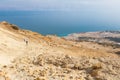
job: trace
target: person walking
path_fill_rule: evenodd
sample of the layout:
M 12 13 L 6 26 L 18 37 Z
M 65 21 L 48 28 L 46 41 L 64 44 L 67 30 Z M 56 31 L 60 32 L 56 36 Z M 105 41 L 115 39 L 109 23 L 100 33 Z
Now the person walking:
M 24 39 L 24 41 L 26 44 L 27 46 L 28 44 L 28 39 Z

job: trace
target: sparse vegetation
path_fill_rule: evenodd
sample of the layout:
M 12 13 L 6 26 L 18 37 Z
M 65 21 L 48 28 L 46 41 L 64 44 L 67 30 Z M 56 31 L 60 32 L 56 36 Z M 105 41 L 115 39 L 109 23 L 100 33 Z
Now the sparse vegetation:
M 11 27 L 15 30 L 20 30 L 18 29 L 20 28 L 15 25 L 11 25 Z

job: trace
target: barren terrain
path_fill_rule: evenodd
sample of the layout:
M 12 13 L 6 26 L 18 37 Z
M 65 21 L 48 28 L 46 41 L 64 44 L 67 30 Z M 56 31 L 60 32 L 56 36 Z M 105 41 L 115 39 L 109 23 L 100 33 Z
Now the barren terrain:
M 64 38 L 61 38 L 57 36 L 50 35 L 44 36 L 38 33 L 27 30 L 24 30 L 19 28 L 15 25 L 8 23 L 4 21 L 5 22 L 0 22 L 0 73 L 0 80 L 120 80 L 120 55 L 119 57 L 120 48 L 118 47 L 114 48 L 113 46 L 106 46 L 98 44 L 100 43 L 95 42 L 85 41 L 79 42 L 68 40 Z M 28 40 L 28 44 L 23 40 Z

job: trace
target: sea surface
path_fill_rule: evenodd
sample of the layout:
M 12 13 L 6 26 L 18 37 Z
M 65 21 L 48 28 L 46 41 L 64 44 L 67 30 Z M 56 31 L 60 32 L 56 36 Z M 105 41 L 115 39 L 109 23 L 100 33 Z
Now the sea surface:
M 113 19 L 109 17 L 101 14 L 100 13 L 96 13 L 92 12 L 91 13 L 87 12 L 68 11 L 0 11 L 0 21 L 6 21 L 10 23 L 15 24 L 21 28 L 30 30 L 35 31 L 44 35 L 49 34 L 54 34 L 60 36 L 64 36 L 71 33 L 87 32 L 96 31 L 120 30 L 120 23 L 116 23 L 120 21 L 111 20 Z

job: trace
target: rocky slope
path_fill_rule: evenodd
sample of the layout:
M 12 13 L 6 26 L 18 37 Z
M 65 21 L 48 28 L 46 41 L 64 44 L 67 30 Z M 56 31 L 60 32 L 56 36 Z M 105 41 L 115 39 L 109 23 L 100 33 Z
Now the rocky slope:
M 0 45 L 1 43 L 0 50 L 0 80 L 120 80 L 120 59 L 119 54 L 115 53 L 120 51 L 120 48 L 115 48 L 115 49 L 111 46 L 107 46 L 100 45 L 97 43 L 82 41 L 84 42 L 78 42 L 66 40 L 66 39 L 55 36 L 50 35 L 44 36 L 35 32 L 19 29 L 16 25 L 10 24 L 6 22 L 1 22 L 0 25 Z M 25 44 L 27 43 L 23 40 L 26 39 L 28 40 L 28 45 Z

